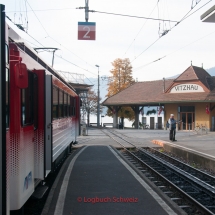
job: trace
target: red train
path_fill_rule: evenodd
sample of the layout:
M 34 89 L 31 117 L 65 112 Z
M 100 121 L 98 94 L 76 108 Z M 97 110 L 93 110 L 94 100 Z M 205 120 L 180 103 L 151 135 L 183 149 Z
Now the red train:
M 79 106 L 80 100 L 74 89 L 51 67 L 44 62 L 33 49 L 28 46 L 13 29 L 6 25 L 6 63 L 8 67 L 6 70 L 6 125 L 7 129 L 6 133 L 7 155 L 7 202 L 8 210 L 19 210 L 34 192 L 39 182 L 44 180 L 47 176 L 70 151 L 72 143 L 76 143 L 76 138 L 78 134 L 80 110 Z

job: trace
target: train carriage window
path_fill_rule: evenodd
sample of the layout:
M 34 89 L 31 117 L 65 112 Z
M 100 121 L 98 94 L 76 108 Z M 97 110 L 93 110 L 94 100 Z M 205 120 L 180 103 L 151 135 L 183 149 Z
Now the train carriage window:
M 73 108 L 73 116 L 77 115 L 76 114 L 76 98 L 74 96 L 73 101 L 74 99 L 73 105 L 74 103 Z
M 9 45 L 5 44 L 5 50 L 6 60 L 6 64 L 9 64 L 9 51 L 8 46 Z
M 59 90 L 59 118 L 62 118 L 64 116 L 63 111 L 63 99 L 64 99 L 63 95 L 63 91 L 61 90 Z
M 21 90 L 21 95 L 22 101 L 21 106 L 22 104 L 21 111 L 22 117 L 21 115 L 22 121 L 22 126 L 29 125 L 29 124 L 33 124 L 34 116 L 33 108 L 34 100 L 33 96 L 34 90 L 33 92 L 34 84 L 34 75 L 33 73 L 28 71 L 28 88 L 24 89 Z
M 67 95 L 67 116 L 70 116 L 70 95 Z
M 75 98 L 71 96 L 70 99 L 70 116 L 75 116 Z
M 9 128 L 9 69 L 6 68 L 6 128 Z
M 53 86 L 53 99 L 52 104 L 53 102 L 52 107 L 53 107 L 52 111 L 53 119 L 57 119 L 58 117 L 58 102 L 59 98 L 58 89 L 57 87 Z
M 71 111 L 70 104 L 71 96 L 68 95 L 68 107 L 67 105 L 68 109 L 68 116 L 71 116 Z
M 37 129 L 38 127 L 38 77 L 34 72 L 34 78 L 33 82 L 34 80 L 34 86 L 33 91 L 34 99 L 33 97 L 34 101 L 33 105 L 34 117 L 34 129 Z
M 67 117 L 68 115 L 68 94 L 64 92 L 64 117 Z
M 70 95 L 70 100 L 69 113 L 70 111 L 69 116 L 73 116 L 73 109 L 74 103 L 73 105 L 74 101 L 73 99 L 75 99 L 71 96 Z
M 9 128 L 9 49 L 7 44 L 5 44 L 5 52 L 6 60 L 5 58 L 6 64 L 6 68 L 5 81 L 6 83 L 4 84 L 6 84 L 5 88 L 6 86 L 6 128 Z

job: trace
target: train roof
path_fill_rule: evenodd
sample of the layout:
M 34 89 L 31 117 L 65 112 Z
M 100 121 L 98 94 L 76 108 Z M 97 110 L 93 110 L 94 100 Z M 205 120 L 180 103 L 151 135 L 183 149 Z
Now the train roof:
M 28 44 L 8 23 L 9 29 L 9 42 L 14 42 L 21 50 L 27 54 L 42 66 L 48 71 L 60 80 L 70 88 L 75 91 L 76 91 L 73 86 L 64 79 L 56 70 L 43 60 L 33 48 L 29 45 Z

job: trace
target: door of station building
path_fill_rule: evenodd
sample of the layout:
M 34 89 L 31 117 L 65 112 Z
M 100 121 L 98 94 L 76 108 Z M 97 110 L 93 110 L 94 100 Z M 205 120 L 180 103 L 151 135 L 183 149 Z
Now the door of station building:
M 181 124 L 181 130 L 193 130 L 194 128 L 194 113 L 191 113 L 187 112 L 185 113 L 180 113 L 181 117 L 180 115 L 180 119 L 183 121 L 179 124 Z
M 179 107 L 180 113 L 180 119 L 181 123 L 179 125 L 179 129 L 182 130 L 192 130 L 194 129 L 195 121 L 195 107 L 193 106 L 182 106 L 184 107 Z
M 211 131 L 215 131 L 215 116 L 212 116 L 212 122 Z
M 162 129 L 162 117 L 158 117 L 158 129 Z
M 150 129 L 154 129 L 154 117 L 150 117 Z

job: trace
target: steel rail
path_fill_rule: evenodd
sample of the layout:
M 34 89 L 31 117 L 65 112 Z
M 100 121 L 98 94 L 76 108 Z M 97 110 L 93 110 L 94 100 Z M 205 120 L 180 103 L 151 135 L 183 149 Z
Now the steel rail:
M 214 214 L 213 212 L 208 209 L 203 205 L 196 200 L 180 188 L 164 176 L 157 171 L 152 167 L 143 161 L 139 158 L 132 152 L 126 149 L 123 149 L 133 157 L 140 163 L 150 170 L 151 171 L 158 176 L 164 181 L 168 184 L 170 185 L 180 193 L 184 195 L 188 200 L 191 204 L 191 205 L 194 204 L 202 211 L 202 213 L 210 214 Z
M 139 149 L 139 152 L 144 153 L 144 155 L 148 156 L 153 159 L 158 163 L 164 166 L 174 172 L 181 175 L 182 176 L 183 174 L 183 178 L 186 180 L 188 180 L 193 181 L 190 183 L 195 183 L 196 185 L 201 187 L 204 188 L 205 192 L 206 192 L 210 195 L 214 195 L 212 196 L 215 197 L 215 188 L 212 186 L 206 183 L 198 178 L 197 178 L 183 170 L 164 160 L 150 153 L 146 150 L 142 149 Z
M 102 130 L 105 133 L 111 138 L 122 146 L 126 152 L 127 153 L 140 163 L 140 164 L 144 166 L 154 174 L 155 174 L 159 177 L 166 183 L 168 184 L 176 190 L 181 194 L 185 196 L 190 204 L 191 205 L 195 205 L 198 209 L 199 210 L 204 214 L 215 214 L 207 208 L 184 191 L 157 171 L 152 167 L 138 157 L 132 152 L 127 149 L 123 144 L 118 141 L 113 137 L 107 133 Z M 112 134 L 113 134 L 119 138 L 123 140 L 127 143 L 128 143 L 133 146 L 138 150 L 140 151 L 141 149 L 135 146 L 135 145 L 128 141 L 124 139 L 118 135 L 113 132 L 108 131 Z M 164 161 L 163 161 L 162 163 L 168 163 Z M 149 156 L 151 157 L 150 154 Z M 179 172 L 178 174 L 180 174 Z
M 186 172 L 187 172 L 187 174 L 191 175 L 196 178 L 202 181 L 200 177 L 198 176 L 204 176 L 206 178 L 207 182 L 203 181 L 204 183 L 213 189 L 215 189 L 214 184 L 215 186 L 215 177 L 204 172 L 189 165 L 181 161 L 176 158 L 170 156 L 164 153 L 159 151 L 156 149 L 149 147 L 149 150 L 154 151 L 159 154 L 159 156 L 161 159 L 166 158 L 172 162 L 173 162 L 173 165 L 180 169 L 181 169 Z

